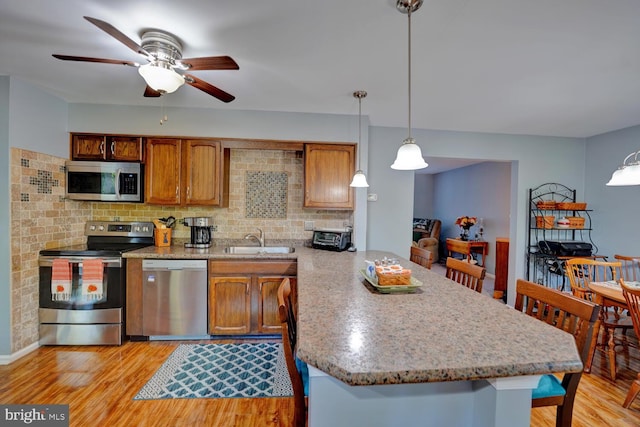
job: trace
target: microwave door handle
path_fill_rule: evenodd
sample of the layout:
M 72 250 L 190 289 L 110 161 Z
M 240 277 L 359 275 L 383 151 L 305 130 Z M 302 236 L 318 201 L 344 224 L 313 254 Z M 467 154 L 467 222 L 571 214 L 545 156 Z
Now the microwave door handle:
M 119 200 L 121 198 L 120 189 L 120 178 L 122 170 L 121 168 L 118 168 L 116 172 L 116 176 L 115 189 L 116 196 Z

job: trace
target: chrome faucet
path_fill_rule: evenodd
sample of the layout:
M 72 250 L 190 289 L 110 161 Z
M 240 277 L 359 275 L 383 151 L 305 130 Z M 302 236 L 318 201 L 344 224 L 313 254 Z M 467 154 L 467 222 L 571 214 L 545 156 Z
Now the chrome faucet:
M 264 234 L 262 229 L 258 228 L 256 229 L 260 232 L 259 236 L 258 236 L 254 234 L 248 234 L 244 236 L 244 239 L 256 239 L 259 243 L 261 248 L 265 246 L 264 239 Z

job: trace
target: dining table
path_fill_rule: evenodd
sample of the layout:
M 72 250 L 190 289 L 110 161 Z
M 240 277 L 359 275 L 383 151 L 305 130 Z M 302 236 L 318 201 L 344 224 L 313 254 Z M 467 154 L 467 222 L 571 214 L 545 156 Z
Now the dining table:
M 599 332 L 599 326 L 602 322 L 603 316 L 607 315 L 606 308 L 612 307 L 624 310 L 628 309 L 627 303 L 623 294 L 622 288 L 618 282 L 612 280 L 601 282 L 592 282 L 588 285 L 594 297 L 594 302 L 602 307 L 600 314 L 601 319 L 599 320 L 595 330 Z M 615 380 L 616 365 L 614 333 L 608 333 L 608 340 L 607 345 L 609 356 L 610 371 L 614 380 Z M 631 286 L 640 287 L 640 282 L 634 281 L 624 282 Z M 584 372 L 590 372 L 591 362 L 588 362 Z M 591 345 L 598 345 L 596 343 Z

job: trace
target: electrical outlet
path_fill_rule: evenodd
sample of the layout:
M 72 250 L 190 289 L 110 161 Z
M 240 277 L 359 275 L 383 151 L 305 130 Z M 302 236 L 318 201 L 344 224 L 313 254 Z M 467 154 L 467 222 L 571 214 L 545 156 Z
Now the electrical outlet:
M 217 232 L 219 231 L 218 229 L 218 225 L 213 225 L 212 228 L 213 232 Z
M 307 231 L 312 231 L 314 228 L 314 222 L 312 221 L 304 221 L 304 230 Z

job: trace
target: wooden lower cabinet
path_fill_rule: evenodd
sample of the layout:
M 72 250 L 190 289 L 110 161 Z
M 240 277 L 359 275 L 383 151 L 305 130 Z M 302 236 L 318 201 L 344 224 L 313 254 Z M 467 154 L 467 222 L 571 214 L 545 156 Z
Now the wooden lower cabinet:
M 209 281 L 209 290 L 208 294 L 209 302 L 209 334 L 249 334 L 251 331 L 251 297 L 252 279 L 249 275 L 245 277 L 211 277 Z
M 281 328 L 278 314 L 277 291 L 283 278 L 287 277 L 291 279 L 295 290 L 295 280 L 297 269 L 296 260 L 273 261 L 233 260 L 229 261 L 211 260 L 209 264 L 209 288 L 208 292 L 209 304 L 209 335 L 255 335 L 280 334 Z

